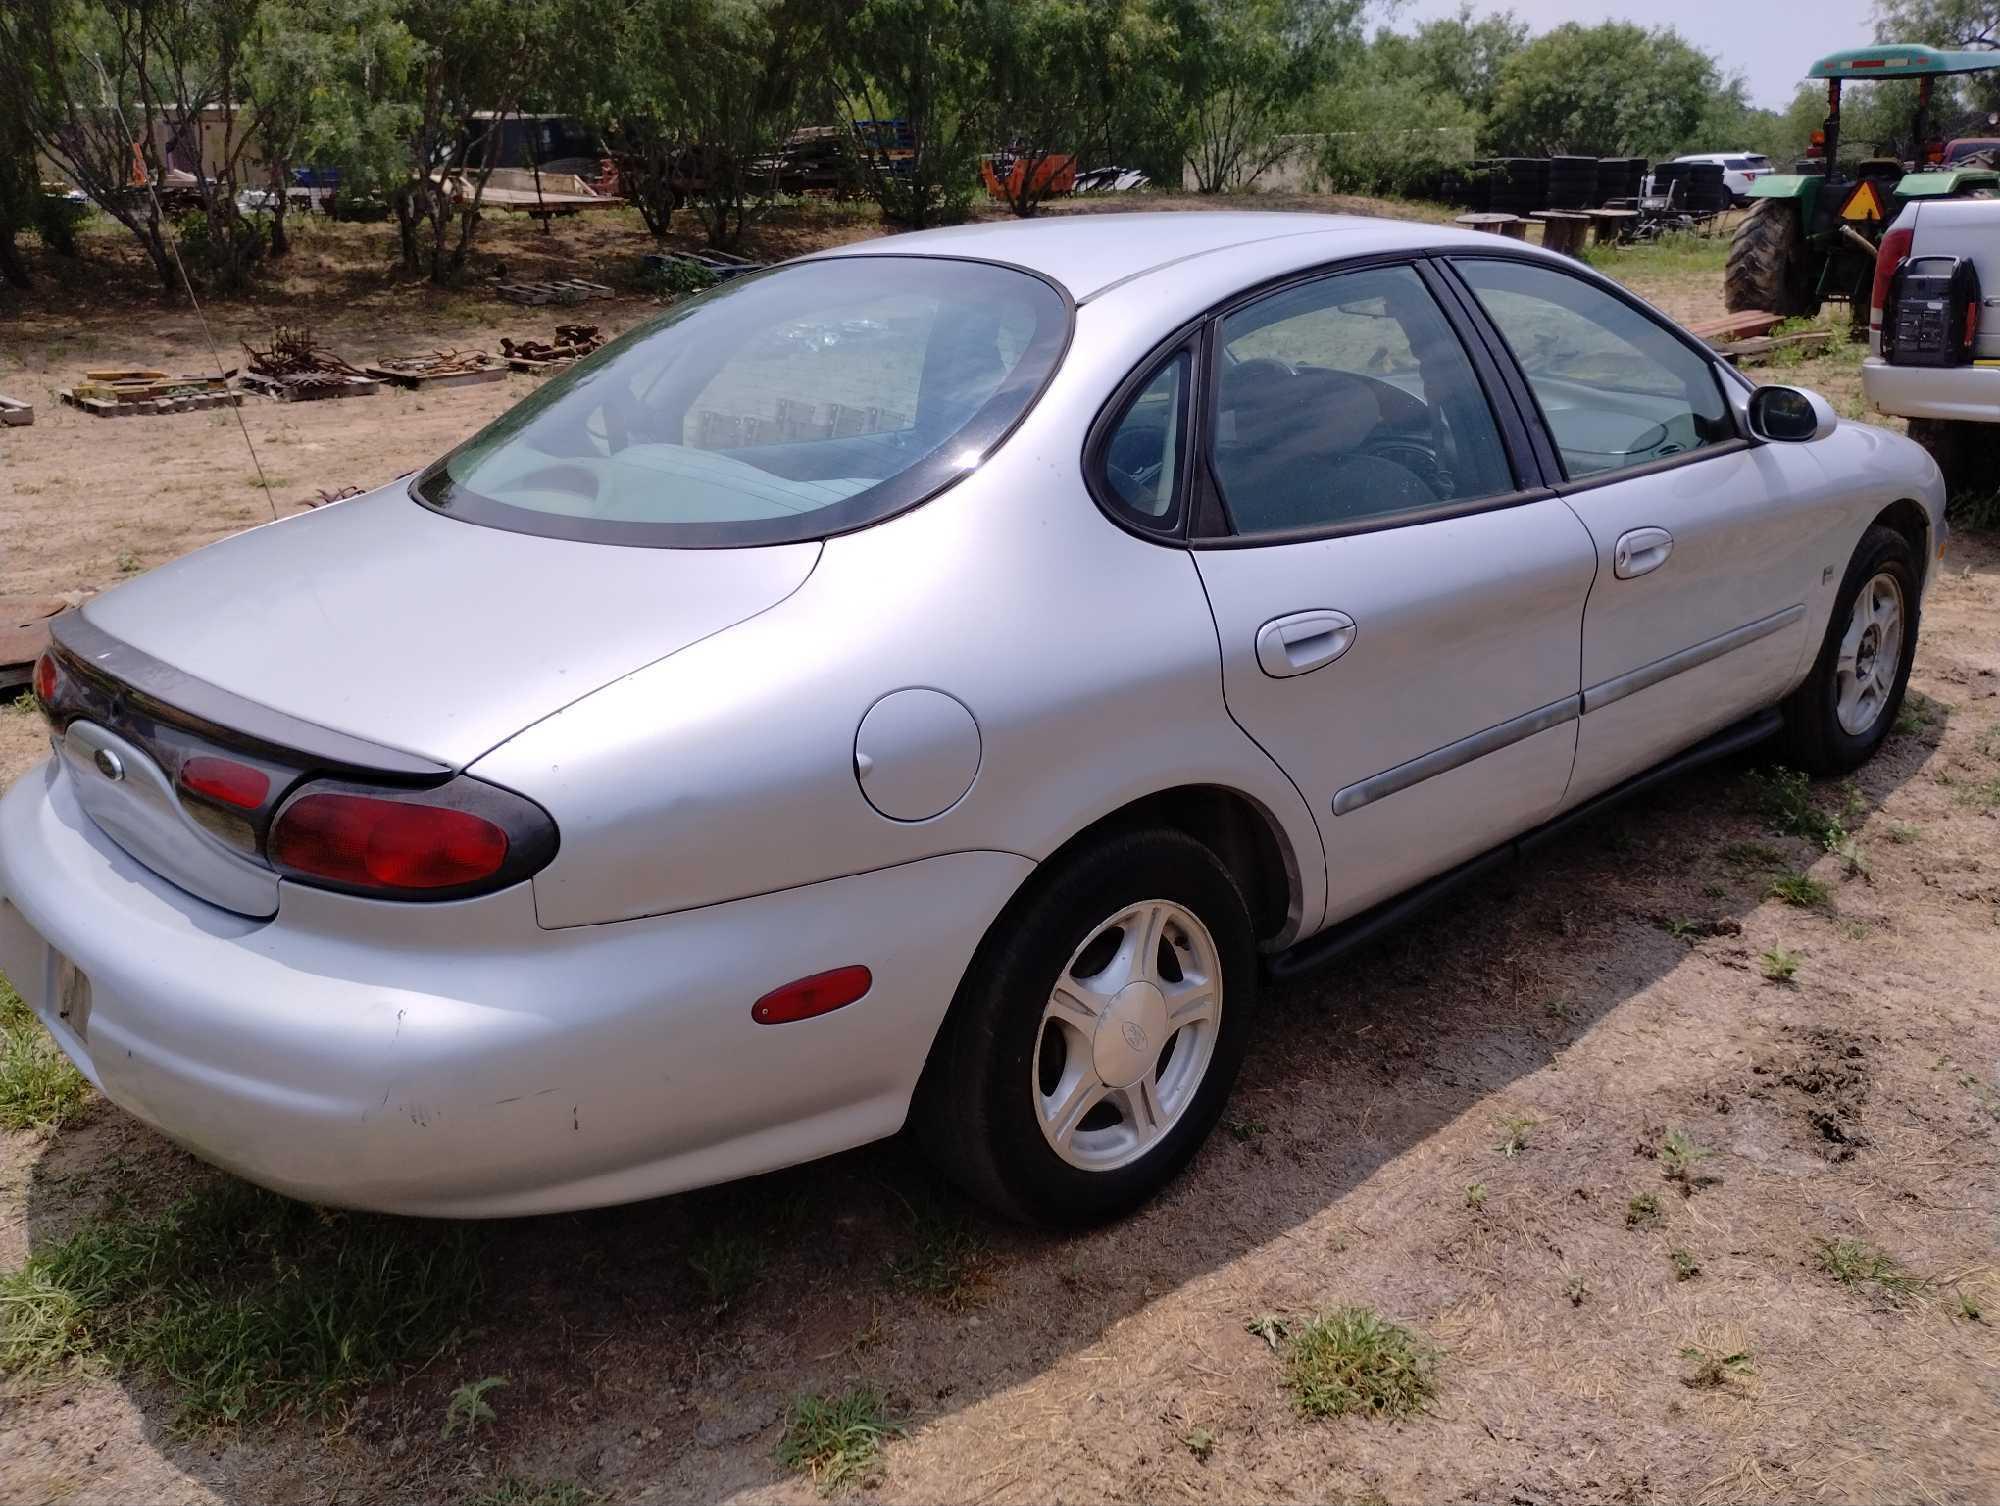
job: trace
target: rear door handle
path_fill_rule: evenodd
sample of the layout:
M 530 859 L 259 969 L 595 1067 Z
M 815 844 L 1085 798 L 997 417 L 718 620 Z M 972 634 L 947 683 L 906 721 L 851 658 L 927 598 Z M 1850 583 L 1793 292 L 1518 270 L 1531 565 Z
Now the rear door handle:
M 1614 547 L 1614 576 L 1619 579 L 1629 579 L 1645 575 L 1657 569 L 1666 562 L 1674 546 L 1674 539 L 1667 530 L 1657 527 L 1643 527 L 1628 531 L 1619 537 Z
M 1285 615 L 1267 623 L 1258 630 L 1255 641 L 1257 660 L 1264 673 L 1276 678 L 1306 674 L 1336 660 L 1352 646 L 1357 632 L 1355 622 L 1341 611 L 1318 609 Z

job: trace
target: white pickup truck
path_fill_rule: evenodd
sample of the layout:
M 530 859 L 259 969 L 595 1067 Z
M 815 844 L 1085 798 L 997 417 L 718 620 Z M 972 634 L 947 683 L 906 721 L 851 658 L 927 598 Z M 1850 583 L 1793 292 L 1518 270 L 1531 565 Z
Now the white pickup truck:
M 2000 199 L 1921 199 L 1910 202 L 1885 233 L 1878 253 L 1863 381 L 1867 401 L 1879 411 L 1908 419 L 1910 436 L 1930 450 L 1954 491 L 1963 485 L 1990 486 L 2000 477 L 2000 272 Z

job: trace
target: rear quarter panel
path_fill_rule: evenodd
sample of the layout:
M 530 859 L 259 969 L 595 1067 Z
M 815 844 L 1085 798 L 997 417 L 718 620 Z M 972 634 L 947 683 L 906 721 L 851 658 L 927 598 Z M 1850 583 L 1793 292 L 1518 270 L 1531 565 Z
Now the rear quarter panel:
M 533 796 L 553 814 L 563 837 L 558 858 L 534 880 L 541 925 L 568 926 L 663 913 L 956 851 L 997 849 L 1041 861 L 1089 823 L 1148 793 L 1187 784 L 1226 785 L 1268 811 L 1299 878 L 1290 935 L 1316 927 L 1324 906 L 1324 867 L 1316 825 L 1295 787 L 1226 714 L 1215 630 L 1196 569 L 1184 550 L 1133 537 L 1100 514 L 1081 482 L 1080 458 L 1089 423 L 1106 395 L 1161 331 L 1082 309 L 1078 347 L 1025 426 L 969 477 L 911 513 L 829 542 L 814 574 L 782 605 L 621 680 L 518 735 L 476 764 L 476 773 Z M 971 710 L 981 734 L 977 778 L 959 803 L 927 821 L 890 821 L 864 799 L 855 769 L 856 727 L 881 696 L 911 686 L 945 691 Z

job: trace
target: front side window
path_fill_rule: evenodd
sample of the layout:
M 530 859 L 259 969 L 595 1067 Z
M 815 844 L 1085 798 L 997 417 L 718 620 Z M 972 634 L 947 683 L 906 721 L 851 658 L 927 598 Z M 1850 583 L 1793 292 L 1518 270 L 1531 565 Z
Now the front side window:
M 1465 259 L 1454 263 L 1507 343 L 1528 380 L 1569 479 L 1577 481 L 1719 444 L 1737 437 L 1711 363 L 1651 317 L 1603 289 L 1560 270 L 1513 260 Z
M 424 504 L 469 522 L 581 540 L 674 547 L 720 547 L 819 538 L 879 520 L 930 495 L 970 469 L 1024 415 L 1054 370 L 1068 332 L 1068 304 L 1048 283 L 1023 272 L 984 263 L 891 255 L 827 259 L 733 281 L 633 331 L 562 375 L 422 474 L 413 491 Z
M 1370 523 L 1510 491 L 1516 485 L 1490 409 L 1467 355 L 1416 271 L 1406 265 L 1343 272 L 1285 289 L 1228 315 L 1221 324 L 1213 458 L 1226 507 L 1239 534 Z

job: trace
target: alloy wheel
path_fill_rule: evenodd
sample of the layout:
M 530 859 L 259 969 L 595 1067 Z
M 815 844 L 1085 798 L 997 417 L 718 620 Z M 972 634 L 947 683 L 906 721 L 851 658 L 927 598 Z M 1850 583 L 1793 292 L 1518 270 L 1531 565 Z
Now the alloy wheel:
M 1049 1145 L 1068 1165 L 1095 1172 L 1115 1170 L 1142 1156 L 1178 1123 L 1193 1102 L 1213 1060 L 1223 1007 L 1222 969 L 1213 936 L 1192 911 L 1172 901 L 1154 898 L 1129 905 L 1099 924 L 1073 953 L 1043 1009 L 1029 1083 L 1038 1122 Z

